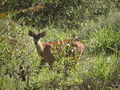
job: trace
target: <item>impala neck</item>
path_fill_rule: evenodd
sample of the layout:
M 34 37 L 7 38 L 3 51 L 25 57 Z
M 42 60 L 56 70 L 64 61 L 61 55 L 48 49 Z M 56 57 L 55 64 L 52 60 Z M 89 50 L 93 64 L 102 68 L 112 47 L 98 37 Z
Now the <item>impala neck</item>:
M 42 43 L 41 42 L 37 42 L 39 43 L 35 44 L 38 55 L 42 56 L 43 58 L 44 47 Z
M 44 49 L 43 43 L 42 42 L 38 42 L 38 44 L 37 44 L 42 52 Z

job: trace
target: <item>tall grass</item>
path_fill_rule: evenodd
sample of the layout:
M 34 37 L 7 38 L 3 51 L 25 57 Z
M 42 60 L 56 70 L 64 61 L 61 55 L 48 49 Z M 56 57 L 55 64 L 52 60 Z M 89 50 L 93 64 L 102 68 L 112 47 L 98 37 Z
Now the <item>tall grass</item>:
M 59 61 L 54 62 L 54 67 L 53 71 L 50 71 L 48 66 L 47 64 L 41 69 L 39 69 L 40 59 L 37 54 L 35 50 L 34 44 L 31 38 L 27 36 L 27 31 L 33 28 L 29 27 L 23 26 L 22 27 L 8 20 L 9 21 L 5 21 L 5 24 L 10 22 L 12 24 L 7 24 L 9 27 L 8 31 L 9 31 L 8 35 L 7 33 L 2 34 L 2 38 L 5 37 L 5 39 L 0 42 L 1 50 L 0 54 L 1 60 L 0 59 L 1 64 L 1 68 L 0 81 L 1 89 L 8 89 L 8 88 L 13 90 L 18 89 L 20 90 L 24 88 L 28 90 L 41 89 L 81 89 L 89 90 L 88 89 L 92 90 L 101 89 L 107 90 L 105 89 L 112 89 L 118 87 L 119 89 L 119 82 L 120 66 L 119 68 L 120 60 L 119 56 L 117 56 L 118 50 L 119 52 L 119 46 L 118 48 L 119 43 L 112 43 L 119 39 L 119 31 L 114 31 L 114 30 L 111 26 L 104 28 L 97 26 L 100 28 L 95 28 L 94 32 L 92 33 L 88 39 L 90 44 L 86 45 L 88 49 L 94 50 L 95 53 L 92 53 L 92 55 L 90 55 L 91 51 L 87 50 L 86 51 L 83 56 L 79 59 L 77 65 L 73 62 L 76 57 L 68 56 L 70 57 L 66 58 L 64 56 L 66 50 L 62 49 L 64 51 L 56 55 L 57 56 Z M 70 33 L 64 33 L 64 30 L 59 30 L 52 27 L 41 30 L 47 32 L 47 35 L 44 39 L 44 41 L 51 41 L 53 40 L 69 38 L 72 32 Z M 25 78 L 30 81 L 22 81 L 22 79 L 20 75 L 20 68 L 21 64 L 26 73 Z M 13 37 L 17 38 L 18 42 L 16 43 L 9 43 L 9 38 L 13 38 Z M 112 53 L 108 55 L 108 51 L 111 51 L 112 48 Z M 28 73 L 27 71 L 27 67 L 29 66 Z M 111 47 L 107 51 L 108 46 Z M 34 32 L 38 32 L 40 30 L 36 31 Z M 15 34 L 16 32 L 17 30 L 17 34 Z M 52 33 L 54 30 L 54 34 Z M 94 54 L 97 53 L 99 54 Z M 81 58 L 84 57 L 83 59 Z
M 28 26 L 16 24 L 9 15 L 6 19 L 0 21 L 3 24 L 0 24 L 0 89 L 2 90 L 6 89 L 11 90 L 31 90 L 42 89 L 40 90 L 49 89 L 54 89 L 67 90 L 71 89 L 84 90 L 109 90 L 120 89 L 120 52 L 120 33 L 119 22 L 120 20 L 119 15 L 120 15 L 117 9 L 112 10 L 105 15 L 99 15 L 92 19 L 88 19 L 89 15 L 91 16 L 87 10 L 89 9 L 85 9 L 86 12 L 81 14 L 85 15 L 84 19 L 78 17 L 79 13 L 70 7 L 67 12 L 66 10 L 67 17 L 59 20 L 63 23 L 58 22 L 58 26 L 56 22 L 53 23 L 51 17 L 49 17 L 49 25 L 48 25 L 42 29 L 38 27 L 33 28 L 32 25 Z M 41 57 L 38 56 L 32 39 L 28 35 L 29 29 L 37 33 L 42 31 L 46 31 L 46 36 L 40 41 L 53 41 L 66 39 L 73 38 L 83 42 L 85 44 L 86 48 L 82 57 L 77 58 L 78 53 L 74 53 L 75 57 L 72 56 L 73 53 L 67 57 L 64 55 L 69 53 L 67 52 L 71 52 L 71 47 L 62 48 L 64 49 L 59 53 L 55 52 L 55 49 L 52 51 L 57 58 L 57 60 L 54 64 L 53 70 L 50 70 L 47 63 L 40 69 L 40 65 Z M 106 13 L 106 9 L 101 9 L 102 1 L 97 2 L 99 3 L 93 5 L 97 5 L 99 7 L 93 6 L 91 13 L 95 10 L 97 13 L 100 9 L 100 13 L 102 12 Z M 73 16 L 74 20 L 68 20 L 70 14 L 70 17 L 72 14 L 77 16 L 75 17 Z M 18 42 L 10 41 L 14 39 Z M 37 23 L 40 20 L 35 19 Z M 86 2 L 83 0 L 82 5 Z M 52 4 L 55 2 L 51 0 Z M 78 9 L 82 10 L 79 6 Z M 78 62 L 74 62 L 75 59 Z M 104 8 L 106 8 L 106 3 Z
M 93 37 L 91 37 L 91 43 L 93 43 L 93 47 L 96 53 L 97 50 L 99 52 L 104 51 L 108 53 L 114 52 L 117 53 L 119 49 L 120 43 L 119 44 L 120 40 L 119 42 L 120 34 L 119 36 L 120 32 L 118 31 L 112 30 L 114 29 L 110 26 L 106 27 L 108 28 L 103 28 L 102 30 L 101 26 L 99 30 L 99 27 L 96 31 L 96 28 L 94 34 L 93 32 Z

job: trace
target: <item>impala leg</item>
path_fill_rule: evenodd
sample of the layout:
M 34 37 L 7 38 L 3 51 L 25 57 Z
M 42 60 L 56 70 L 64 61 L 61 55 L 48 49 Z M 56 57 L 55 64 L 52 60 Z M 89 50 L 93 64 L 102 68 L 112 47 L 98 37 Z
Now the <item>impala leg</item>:
M 52 71 L 53 68 L 53 63 L 49 62 L 49 66 Z
M 44 64 L 45 66 L 45 62 L 43 58 L 40 62 L 40 70 L 43 66 Z

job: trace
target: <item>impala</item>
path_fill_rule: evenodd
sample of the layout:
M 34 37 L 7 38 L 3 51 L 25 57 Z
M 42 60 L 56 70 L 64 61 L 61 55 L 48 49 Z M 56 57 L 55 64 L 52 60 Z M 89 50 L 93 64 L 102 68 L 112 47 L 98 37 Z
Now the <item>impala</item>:
M 73 41 L 72 39 L 72 41 L 68 39 L 69 40 L 64 40 L 52 42 L 41 42 L 38 40 L 46 35 L 46 33 L 44 32 L 42 32 L 38 34 L 33 33 L 35 32 L 30 31 L 28 32 L 29 36 L 33 37 L 34 43 L 36 47 L 37 53 L 42 57 L 41 64 L 44 64 L 45 62 L 49 62 L 48 63 L 51 69 L 54 62 L 56 59 L 52 53 L 51 52 L 51 47 L 57 46 L 64 43 L 69 42 L 71 42 L 73 47 L 79 52 L 79 56 L 81 56 L 84 50 L 84 44 L 78 41 Z

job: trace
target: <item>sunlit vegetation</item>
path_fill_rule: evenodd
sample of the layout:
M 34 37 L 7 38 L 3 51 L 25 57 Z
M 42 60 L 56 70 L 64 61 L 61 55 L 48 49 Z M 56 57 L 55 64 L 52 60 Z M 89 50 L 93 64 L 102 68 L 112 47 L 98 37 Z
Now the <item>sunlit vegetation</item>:
M 120 11 L 120 7 L 119 0 L 0 0 L 0 90 L 61 90 L 120 90 Z M 42 59 L 37 53 L 33 40 L 28 34 L 29 30 L 33 31 L 37 33 L 44 31 L 46 32 L 46 36 L 39 41 L 44 42 L 55 41 L 67 39 L 73 39 L 81 42 L 85 44 L 85 49 L 83 54 L 80 58 L 77 52 L 74 52 L 72 46 L 63 44 L 58 46 L 58 47 L 62 47 L 60 52 L 56 51 L 57 47 L 53 47 L 51 51 L 56 58 L 52 71 L 49 67 L 48 62 L 44 65 L 40 65 L 40 62 Z

